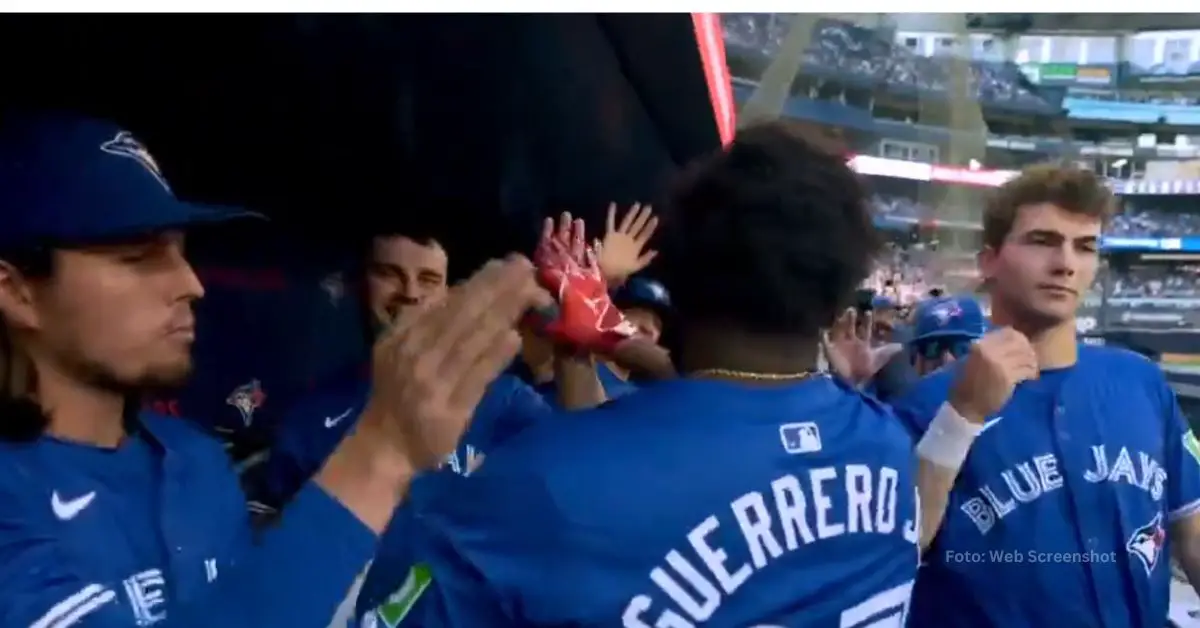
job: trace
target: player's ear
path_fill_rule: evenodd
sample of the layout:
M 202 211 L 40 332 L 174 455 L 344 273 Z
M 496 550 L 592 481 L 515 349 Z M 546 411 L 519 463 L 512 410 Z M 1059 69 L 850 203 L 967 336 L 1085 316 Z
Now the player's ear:
M 998 250 L 990 246 L 985 246 L 976 254 L 977 267 L 981 281 L 981 287 L 985 287 L 991 280 L 994 276 L 999 255 Z
M 10 264 L 0 260 L 0 315 L 8 325 L 18 328 L 33 329 L 38 328 L 38 319 L 33 297 L 33 287 L 27 279 L 14 267 Z

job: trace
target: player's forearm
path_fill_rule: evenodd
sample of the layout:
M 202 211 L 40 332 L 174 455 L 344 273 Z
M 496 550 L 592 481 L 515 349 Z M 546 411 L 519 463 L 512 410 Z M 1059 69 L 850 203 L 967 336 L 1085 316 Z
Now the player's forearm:
M 920 458 L 917 476 L 917 483 L 920 500 L 920 546 L 923 551 L 929 546 L 939 530 L 944 518 L 949 499 L 949 495 L 958 474 L 958 469 L 950 469 Z
M 945 515 L 950 493 L 969 450 L 980 430 L 980 425 L 965 418 L 948 403 L 944 403 L 917 445 L 917 453 L 919 458 L 918 479 L 918 489 L 921 500 L 921 549 L 926 549 L 936 536 Z
M 372 433 L 363 426 L 373 423 L 360 420 L 357 427 L 344 439 L 315 477 L 316 483 L 342 504 L 376 534 L 381 534 L 389 522 L 393 513 L 406 494 L 414 474 L 413 466 L 390 445 L 387 438 Z
M 623 341 L 615 347 L 610 358 L 618 365 L 632 372 L 644 375 L 656 380 L 673 379 L 677 374 L 668 351 L 658 345 L 643 338 L 635 337 Z
M 1173 555 L 1188 578 L 1189 582 L 1195 591 L 1200 595 L 1200 515 L 1193 515 L 1171 523 L 1170 530 Z
M 561 408 L 567 410 L 582 410 L 596 407 L 606 401 L 606 394 L 597 374 L 594 358 L 590 354 L 578 355 L 559 352 L 554 359 L 555 377 L 557 384 L 557 400 Z

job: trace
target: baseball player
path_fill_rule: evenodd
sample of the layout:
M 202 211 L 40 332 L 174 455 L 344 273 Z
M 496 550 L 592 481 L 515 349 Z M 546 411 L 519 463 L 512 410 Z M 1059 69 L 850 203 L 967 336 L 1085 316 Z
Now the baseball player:
M 1114 201 L 1103 181 L 1089 171 L 1048 165 L 1032 167 L 997 190 L 985 208 L 980 269 L 990 295 L 993 330 L 971 345 L 967 358 L 929 376 L 896 404 L 898 413 L 918 435 L 929 429 L 929 419 L 946 400 L 962 415 L 983 426 L 951 492 L 944 519 L 930 548 L 925 552 L 909 618 L 909 626 L 1086 626 L 1159 628 L 1166 622 L 1170 573 L 1167 555 L 1173 551 L 1194 583 L 1200 580 L 1200 453 L 1161 370 L 1133 352 L 1077 343 L 1074 313 L 1098 269 L 1100 235 Z M 1036 355 L 1036 377 L 1021 378 L 1022 344 L 1031 344 Z M 1016 384 L 1012 397 L 981 384 L 988 371 Z
M 902 624 L 916 572 L 924 510 L 917 507 L 916 485 L 942 487 L 931 499 L 942 513 L 949 487 L 978 427 L 947 411 L 918 447 L 921 464 L 912 455 L 912 442 L 886 408 L 838 379 L 815 373 L 820 333 L 848 305 L 881 243 L 870 218 L 865 190 L 839 156 L 822 150 L 781 123 L 745 129 L 729 148 L 697 163 L 686 176 L 673 205 L 681 210 L 673 227 L 674 245 L 665 249 L 667 285 L 685 327 L 679 362 L 686 377 L 660 383 L 564 421 L 542 422 L 509 442 L 468 479 L 442 473 L 423 513 L 431 578 L 419 624 L 428 627 L 648 626 L 874 626 Z M 1003 374 L 984 357 L 973 385 L 1004 388 Z
M 180 383 L 192 368 L 189 352 L 196 330 L 191 306 L 204 292 L 184 253 L 184 227 L 230 218 L 227 212 L 187 205 L 174 197 L 151 155 L 130 134 L 106 122 L 64 114 L 8 114 L 0 127 L 0 450 L 0 626 L 128 628 L 140 625 L 324 628 L 350 586 L 373 555 L 379 537 L 418 471 L 432 467 L 458 440 L 484 390 L 517 351 L 516 321 L 531 308 L 550 304 L 524 259 L 491 264 L 447 297 L 437 312 L 415 312 L 377 342 L 371 370 L 379 385 L 353 435 L 347 437 L 293 499 L 277 525 L 252 536 L 243 494 L 222 446 L 189 422 L 140 412 L 137 397 L 148 388 Z

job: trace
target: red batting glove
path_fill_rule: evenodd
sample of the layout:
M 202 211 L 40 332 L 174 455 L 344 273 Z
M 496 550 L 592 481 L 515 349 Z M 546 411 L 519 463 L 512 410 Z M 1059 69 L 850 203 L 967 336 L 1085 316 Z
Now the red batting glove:
M 582 262 L 573 256 L 569 246 L 559 238 L 543 238 L 535 257 L 538 281 L 557 298 L 559 305 L 558 316 L 544 325 L 544 333 L 557 343 L 598 354 L 611 354 L 617 344 L 633 336 L 637 330 L 612 302 L 593 251 L 585 247 Z

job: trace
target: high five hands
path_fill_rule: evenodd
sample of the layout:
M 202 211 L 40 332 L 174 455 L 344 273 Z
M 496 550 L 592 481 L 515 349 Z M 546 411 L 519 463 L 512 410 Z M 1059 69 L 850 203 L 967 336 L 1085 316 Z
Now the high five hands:
M 557 316 L 545 322 L 543 332 L 557 343 L 581 351 L 603 354 L 610 354 L 616 345 L 634 335 L 636 329 L 613 304 L 608 293 L 608 286 L 594 249 L 586 246 L 584 223 L 564 211 L 557 223 L 550 217 L 545 220 L 541 239 L 535 257 L 538 281 L 556 297 L 559 306 Z
M 658 227 L 659 219 L 653 215 L 651 206 L 634 203 L 617 224 L 617 203 L 611 203 L 607 211 L 605 236 L 593 243 L 598 263 L 604 277 L 610 286 L 620 286 L 631 276 L 645 269 L 657 257 L 658 251 L 646 249 Z
M 403 461 L 415 471 L 435 468 L 456 447 L 488 385 L 508 366 L 519 350 L 520 338 L 516 329 L 519 320 L 529 311 L 552 306 L 553 300 L 537 283 L 534 266 L 522 256 L 512 256 L 502 261 L 494 259 L 467 280 L 451 289 L 444 301 L 427 308 L 407 308 L 375 344 L 372 358 L 373 394 L 359 426 L 393 445 Z

